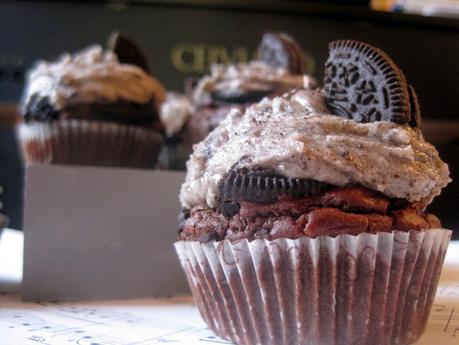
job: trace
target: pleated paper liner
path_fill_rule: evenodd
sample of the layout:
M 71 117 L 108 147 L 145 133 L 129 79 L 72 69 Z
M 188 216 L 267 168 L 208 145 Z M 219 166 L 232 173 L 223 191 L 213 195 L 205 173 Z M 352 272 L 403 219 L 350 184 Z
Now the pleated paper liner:
M 144 168 L 154 168 L 163 142 L 162 136 L 153 130 L 140 127 L 123 125 L 108 122 L 75 120 L 61 120 L 50 123 L 40 123 L 20 124 L 19 135 L 25 161 L 29 164 L 37 163 L 46 164 L 64 164 Z
M 208 326 L 219 336 L 240 345 L 298 345 L 378 345 L 409 344 L 418 339 L 424 331 L 433 301 L 451 233 L 449 229 L 370 234 L 330 236 L 313 238 L 243 241 L 233 243 L 226 241 L 207 243 L 181 241 L 174 244 L 198 307 Z

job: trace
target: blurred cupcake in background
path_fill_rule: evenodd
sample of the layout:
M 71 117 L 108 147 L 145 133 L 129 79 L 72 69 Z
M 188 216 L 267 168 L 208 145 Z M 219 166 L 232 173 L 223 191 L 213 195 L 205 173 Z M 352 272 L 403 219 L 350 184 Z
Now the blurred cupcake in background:
M 186 161 L 191 153 L 193 145 L 203 140 L 227 115 L 232 108 L 242 110 L 266 97 L 270 98 L 294 89 L 312 89 L 316 87 L 316 83 L 313 78 L 305 74 L 307 67 L 305 55 L 297 42 L 286 33 L 265 33 L 258 48 L 258 59 L 246 63 L 228 64 L 212 64 L 210 74 L 198 79 L 189 76 L 185 81 L 185 94 L 174 92 L 168 92 L 166 98 L 161 107 L 160 117 L 166 132 L 167 151 L 166 164 L 170 169 L 184 170 Z
M 185 124 L 184 135 L 184 141 L 189 147 L 205 138 L 226 116 L 233 107 L 242 110 L 266 97 L 274 97 L 292 89 L 305 88 L 313 88 L 317 85 L 314 79 L 306 75 L 306 59 L 300 46 L 293 38 L 284 33 L 265 33 L 258 48 L 258 59 L 247 63 L 229 64 L 230 65 L 215 64 L 211 66 L 210 74 L 201 78 L 194 89 L 191 96 L 196 109 L 188 118 Z
M 165 97 L 165 91 L 162 85 L 150 75 L 145 58 L 135 44 L 120 34 L 114 32 L 108 42 L 108 47 L 105 51 L 100 45 L 94 45 L 73 54 L 65 53 L 57 60 L 53 62 L 39 61 L 28 73 L 21 109 L 23 121 L 19 129 L 19 135 L 26 163 L 91 165 L 142 168 L 154 168 L 164 139 L 164 130 L 159 117 L 159 108 Z

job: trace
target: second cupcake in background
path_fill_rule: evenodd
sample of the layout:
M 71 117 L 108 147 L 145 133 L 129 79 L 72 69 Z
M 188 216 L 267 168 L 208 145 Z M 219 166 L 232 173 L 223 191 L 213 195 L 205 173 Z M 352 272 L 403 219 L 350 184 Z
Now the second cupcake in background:
M 109 49 L 105 50 L 100 46 L 95 45 L 74 54 L 65 53 L 55 62 L 39 61 L 28 75 L 21 109 L 24 120 L 19 129 L 19 135 L 26 163 L 65 164 L 146 168 L 154 168 L 163 142 L 163 128 L 159 118 L 159 107 L 165 97 L 165 91 L 162 85 L 149 74 L 145 58 L 138 48 L 127 38 L 115 32 L 109 40 Z
M 265 33 L 258 48 L 258 59 L 246 63 L 228 64 L 213 64 L 209 75 L 203 76 L 189 93 L 189 97 L 183 96 L 179 98 L 170 96 L 164 106 L 161 116 L 169 121 L 173 118 L 180 121 L 181 126 L 176 126 L 175 131 L 179 132 L 187 153 L 191 150 L 192 145 L 201 141 L 224 119 L 233 107 L 242 110 L 266 97 L 274 97 L 292 89 L 305 88 L 312 88 L 316 86 L 315 80 L 306 75 L 306 59 L 301 48 L 293 38 L 284 33 Z M 176 111 L 180 105 L 180 112 Z M 169 102 L 171 106 L 166 105 Z
M 293 38 L 284 33 L 265 33 L 258 48 L 258 60 L 242 63 L 225 65 L 215 64 L 211 66 L 211 73 L 200 79 L 193 92 L 192 99 L 196 106 L 196 110 L 186 123 L 185 134 L 185 143 L 194 144 L 204 139 L 227 115 L 233 107 L 242 110 L 266 97 L 274 97 L 292 89 L 316 87 L 315 80 L 305 75 L 306 69 L 306 60 L 301 48 Z

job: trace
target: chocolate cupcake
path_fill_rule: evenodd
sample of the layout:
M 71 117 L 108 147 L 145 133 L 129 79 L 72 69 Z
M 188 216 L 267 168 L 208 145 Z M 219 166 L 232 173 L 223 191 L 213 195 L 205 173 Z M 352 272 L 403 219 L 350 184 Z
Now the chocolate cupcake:
M 212 64 L 210 73 L 199 80 L 192 93 L 192 99 L 196 107 L 196 111 L 192 113 L 185 124 L 184 138 L 186 143 L 189 147 L 205 138 L 226 116 L 233 107 L 243 110 L 250 105 L 259 101 L 263 98 L 279 95 L 291 89 L 316 87 L 314 79 L 306 75 L 306 60 L 301 49 L 294 39 L 284 33 L 267 33 L 263 37 L 258 49 L 259 59 L 247 63 L 229 64 L 230 65 Z
M 450 181 L 448 167 L 439 157 L 435 148 L 424 140 L 419 128 L 420 114 L 414 91 L 401 72 L 385 53 L 364 43 L 352 41 L 337 41 L 330 45 L 323 90 L 299 90 L 259 102 L 243 111 L 236 109 L 202 142 L 197 145 L 187 164 L 188 172 L 180 193 L 180 200 L 184 209 L 179 224 L 179 239 L 175 246 L 197 305 L 208 326 L 219 336 L 237 344 L 291 345 L 300 344 L 332 345 L 337 344 L 410 344 L 423 334 L 433 301 L 451 231 L 442 228 L 438 218 L 426 212 L 426 207 Z
M 163 128 L 159 119 L 158 109 L 166 94 L 161 84 L 143 69 L 131 63 L 133 54 L 122 54 L 127 51 L 136 54 L 135 46 L 126 46 L 126 39 L 116 34 L 111 40 L 111 50 L 104 51 L 102 47 L 96 45 L 74 54 L 64 54 L 55 62 L 40 61 L 28 74 L 27 83 L 22 102 L 23 123 L 20 127 L 19 132 L 26 163 L 66 164 L 154 168 L 163 140 Z M 122 60 L 128 58 L 126 63 Z

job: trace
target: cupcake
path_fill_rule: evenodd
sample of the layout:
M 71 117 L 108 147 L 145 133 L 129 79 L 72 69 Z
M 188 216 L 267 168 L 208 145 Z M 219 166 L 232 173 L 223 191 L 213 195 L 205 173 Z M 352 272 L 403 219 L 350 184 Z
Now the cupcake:
M 263 98 L 281 94 L 292 88 L 307 88 L 315 86 L 315 81 L 310 77 L 306 75 L 306 60 L 300 47 L 293 38 L 284 33 L 267 33 L 263 37 L 258 49 L 258 59 L 250 62 L 225 65 L 219 64 L 212 64 L 210 73 L 199 80 L 192 93 L 191 97 L 196 107 L 196 111 L 189 116 L 185 124 L 184 141 L 189 147 L 205 138 L 227 115 L 232 108 L 243 110 L 248 106 L 259 101 Z
M 323 89 L 302 89 L 259 102 L 243 111 L 236 109 L 202 142 L 197 145 L 187 164 L 187 175 L 179 195 L 184 210 L 179 223 L 179 239 L 175 246 L 197 305 L 206 323 L 218 336 L 238 344 L 288 345 L 303 344 L 329 345 L 338 344 L 410 344 L 422 335 L 430 312 L 451 232 L 441 228 L 440 219 L 424 210 L 450 181 L 448 167 L 439 157 L 435 148 L 425 141 L 419 128 L 420 112 L 415 92 L 398 68 L 385 53 L 364 43 L 353 41 L 338 41 L 330 44 Z
M 163 128 L 159 119 L 159 107 L 165 96 L 164 87 L 143 68 L 147 68 L 141 54 L 131 42 L 122 36 L 114 35 L 110 40 L 111 49 L 105 50 L 99 45 L 92 46 L 74 54 L 64 54 L 55 62 L 40 61 L 29 71 L 22 103 L 23 122 L 18 131 L 26 163 L 67 164 L 148 168 L 154 168 L 163 140 Z

